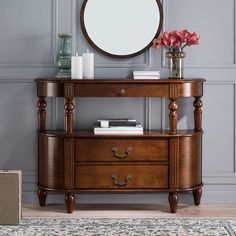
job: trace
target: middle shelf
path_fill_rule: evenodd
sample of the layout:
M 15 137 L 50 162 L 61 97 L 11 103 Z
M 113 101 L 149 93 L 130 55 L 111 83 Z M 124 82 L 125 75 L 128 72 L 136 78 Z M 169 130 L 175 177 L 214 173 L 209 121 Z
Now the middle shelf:
M 52 137 L 63 136 L 61 137 L 86 138 L 135 138 L 165 138 L 184 137 L 199 135 L 203 135 L 203 131 L 185 130 L 180 130 L 175 134 L 170 134 L 170 130 L 160 130 L 144 131 L 144 134 L 140 135 L 125 135 L 121 134 L 117 135 L 107 135 L 109 134 L 103 135 L 96 135 L 91 131 L 73 131 L 72 134 L 68 135 L 64 130 L 48 130 L 44 132 L 38 132 L 39 135 Z

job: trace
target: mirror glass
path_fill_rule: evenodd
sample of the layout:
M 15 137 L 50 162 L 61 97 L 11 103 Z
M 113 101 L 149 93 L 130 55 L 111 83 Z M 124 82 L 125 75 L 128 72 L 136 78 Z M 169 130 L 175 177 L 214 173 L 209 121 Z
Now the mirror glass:
M 142 53 L 151 46 L 152 40 L 159 35 L 162 26 L 163 14 L 162 6 L 159 0 L 84 0 L 81 10 L 81 26 L 84 34 L 89 43 L 103 54 L 118 58 L 126 58 L 136 56 Z

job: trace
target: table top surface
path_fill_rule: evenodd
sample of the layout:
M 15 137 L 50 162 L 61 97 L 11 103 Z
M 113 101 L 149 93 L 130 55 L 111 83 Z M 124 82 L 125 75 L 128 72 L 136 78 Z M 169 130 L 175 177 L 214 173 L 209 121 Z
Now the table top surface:
M 195 78 L 175 79 L 170 79 L 166 78 L 156 79 L 149 80 L 151 79 L 145 79 L 139 80 L 127 78 L 112 78 L 108 77 L 110 78 L 97 78 L 89 80 L 83 79 L 84 80 L 74 79 L 67 79 L 47 78 L 38 78 L 34 81 L 39 82 L 43 82 L 64 83 L 73 82 L 71 83 L 90 84 L 138 84 L 166 84 L 173 83 L 177 84 L 188 83 L 205 82 L 206 80 L 202 78 Z

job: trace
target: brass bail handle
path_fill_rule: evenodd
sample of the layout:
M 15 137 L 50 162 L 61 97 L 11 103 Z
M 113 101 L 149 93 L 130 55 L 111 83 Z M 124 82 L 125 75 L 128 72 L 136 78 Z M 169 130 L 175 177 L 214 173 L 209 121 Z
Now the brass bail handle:
M 125 180 L 120 182 L 119 183 L 118 178 L 115 174 L 112 175 L 113 185 L 120 187 L 126 186 L 128 184 L 132 177 L 133 176 L 129 175 L 123 179 Z
M 132 150 L 132 147 L 128 147 L 125 151 L 124 154 L 119 154 L 118 152 L 118 148 L 117 147 L 113 147 L 112 150 L 113 153 L 115 158 L 122 159 L 126 158 Z

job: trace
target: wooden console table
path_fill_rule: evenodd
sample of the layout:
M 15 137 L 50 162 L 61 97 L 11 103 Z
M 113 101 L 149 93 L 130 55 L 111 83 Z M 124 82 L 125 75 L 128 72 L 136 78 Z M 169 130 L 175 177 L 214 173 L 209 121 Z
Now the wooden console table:
M 178 192 L 192 191 L 195 204 L 200 205 L 202 190 L 202 160 L 201 156 L 202 134 L 202 107 L 203 85 L 204 79 L 195 79 L 173 80 L 168 79 L 152 80 L 130 80 L 122 78 L 121 79 L 73 80 L 45 79 L 36 79 L 38 100 L 38 158 L 39 162 L 38 183 L 38 194 L 40 206 L 45 206 L 47 192 L 65 192 L 65 203 L 68 214 L 73 212 L 75 200 L 74 193 L 109 192 L 116 193 L 139 192 L 169 192 L 170 211 L 174 214 L 177 210 L 178 198 Z M 170 130 L 162 131 L 147 131 L 142 135 L 94 135 L 92 131 L 73 131 L 74 107 L 73 101 L 74 97 L 164 97 L 169 99 L 169 116 Z M 65 97 L 65 131 L 49 131 L 45 130 L 46 116 L 46 97 Z M 178 106 L 176 101 L 182 97 L 196 97 L 193 103 L 195 130 L 177 131 Z

